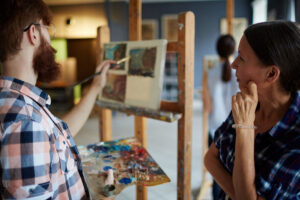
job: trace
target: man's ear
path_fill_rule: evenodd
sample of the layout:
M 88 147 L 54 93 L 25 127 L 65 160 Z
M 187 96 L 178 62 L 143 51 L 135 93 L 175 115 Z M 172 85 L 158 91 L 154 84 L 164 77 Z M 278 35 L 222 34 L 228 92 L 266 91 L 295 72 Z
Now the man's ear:
M 277 67 L 279 66 L 273 65 L 272 66 L 271 65 L 267 71 L 266 76 L 266 81 L 270 83 L 272 83 L 278 80 L 279 78 L 280 73 L 280 69 Z
M 40 37 L 39 31 L 38 30 L 35 25 L 31 25 L 27 32 L 26 31 L 28 39 L 31 44 L 35 46 L 38 45 L 39 45 Z

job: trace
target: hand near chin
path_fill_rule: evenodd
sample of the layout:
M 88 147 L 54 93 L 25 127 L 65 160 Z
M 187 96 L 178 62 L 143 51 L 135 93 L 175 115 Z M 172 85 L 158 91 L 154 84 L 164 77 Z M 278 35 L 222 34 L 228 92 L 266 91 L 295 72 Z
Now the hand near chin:
M 253 126 L 254 124 L 255 117 L 255 113 L 258 101 L 257 86 L 253 81 L 249 81 L 246 87 L 247 88 L 242 88 L 240 93 L 239 91 L 236 95 L 232 96 L 232 111 L 234 120 L 236 124 L 239 124 L 247 126 Z

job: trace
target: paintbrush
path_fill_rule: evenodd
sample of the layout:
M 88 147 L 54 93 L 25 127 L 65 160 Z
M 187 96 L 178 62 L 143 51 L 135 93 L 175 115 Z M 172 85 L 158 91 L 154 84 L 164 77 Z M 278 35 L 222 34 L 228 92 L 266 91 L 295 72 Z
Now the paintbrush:
M 97 72 L 86 78 L 81 81 L 80 81 L 75 84 L 69 87 L 72 88 L 73 88 L 78 85 L 86 82 L 92 79 L 96 76 L 101 74 L 102 72 L 103 71 L 98 71 L 100 72 Z M 110 68 L 108 69 L 112 69 L 114 68 L 118 65 L 130 59 L 130 56 L 126 57 L 125 57 L 119 60 L 115 63 L 110 65 Z

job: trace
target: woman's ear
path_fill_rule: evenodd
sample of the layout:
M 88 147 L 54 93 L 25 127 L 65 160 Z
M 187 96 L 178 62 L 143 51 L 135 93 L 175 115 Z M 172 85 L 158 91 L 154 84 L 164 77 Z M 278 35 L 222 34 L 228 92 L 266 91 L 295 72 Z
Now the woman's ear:
M 278 80 L 279 79 L 280 71 L 278 67 L 274 65 L 272 67 L 271 65 L 267 71 L 266 78 L 266 80 L 267 82 L 272 83 Z

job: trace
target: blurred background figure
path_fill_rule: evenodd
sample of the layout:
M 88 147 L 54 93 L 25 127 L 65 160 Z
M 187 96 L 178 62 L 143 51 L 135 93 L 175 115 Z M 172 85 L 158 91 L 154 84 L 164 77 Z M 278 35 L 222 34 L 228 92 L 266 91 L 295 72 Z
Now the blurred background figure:
M 204 108 L 208 111 L 209 115 L 209 123 L 208 129 L 209 133 L 208 140 L 209 145 L 211 144 L 214 138 L 214 134 L 217 128 L 225 121 L 229 114 L 231 110 L 231 98 L 238 90 L 238 84 L 235 77 L 235 70 L 232 69 L 230 64 L 231 64 L 234 58 L 235 48 L 236 43 L 234 39 L 231 35 L 227 34 L 228 35 L 221 35 L 218 39 L 216 45 L 216 49 L 219 57 L 219 61 L 217 65 L 209 69 L 208 76 L 207 86 L 203 84 L 203 104 Z M 220 192 L 220 188 L 214 180 L 213 185 L 213 196 L 214 200 L 218 199 L 218 196 Z

